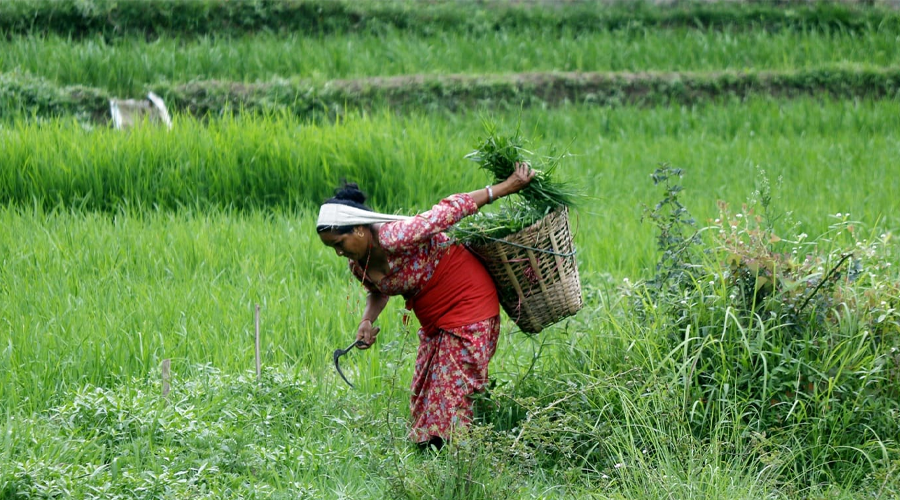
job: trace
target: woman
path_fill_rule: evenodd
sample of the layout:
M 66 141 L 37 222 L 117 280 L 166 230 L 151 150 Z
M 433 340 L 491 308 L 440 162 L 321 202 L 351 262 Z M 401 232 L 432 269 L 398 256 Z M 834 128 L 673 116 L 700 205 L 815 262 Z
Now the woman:
M 335 250 L 338 256 L 348 258 L 351 271 L 367 288 L 368 294 L 356 337 L 366 349 L 373 344 L 380 330 L 374 324 L 391 296 L 402 295 L 406 300 L 406 307 L 414 312 L 421 325 L 418 334 L 420 340 L 412 383 L 411 410 L 413 423 L 410 438 L 421 445 L 441 446 L 451 435 L 454 428 L 467 426 L 472 417 L 472 394 L 483 390 L 488 378 L 488 364 L 495 351 L 500 327 L 499 304 L 495 286 L 481 262 L 463 246 L 455 243 L 443 231 L 497 199 L 520 191 L 532 180 L 534 173 L 527 164 L 519 163 L 509 178 L 498 184 L 474 191 L 449 196 L 425 213 L 412 217 L 393 216 L 374 212 L 364 204 L 365 196 L 355 184 L 345 184 L 320 207 L 317 231 L 323 243 Z

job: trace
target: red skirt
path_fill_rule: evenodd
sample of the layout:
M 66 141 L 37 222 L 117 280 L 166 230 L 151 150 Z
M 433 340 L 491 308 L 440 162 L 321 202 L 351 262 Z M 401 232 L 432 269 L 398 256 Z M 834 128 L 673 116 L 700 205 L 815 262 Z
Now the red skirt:
M 491 318 L 467 325 L 448 329 L 435 329 L 428 333 L 423 327 L 418 333 L 420 340 L 412 383 L 411 409 L 412 419 L 411 440 L 418 443 L 426 442 L 435 436 L 448 440 L 456 429 L 468 427 L 472 419 L 472 394 L 483 390 L 488 381 L 488 364 L 496 350 L 501 321 L 498 315 Z

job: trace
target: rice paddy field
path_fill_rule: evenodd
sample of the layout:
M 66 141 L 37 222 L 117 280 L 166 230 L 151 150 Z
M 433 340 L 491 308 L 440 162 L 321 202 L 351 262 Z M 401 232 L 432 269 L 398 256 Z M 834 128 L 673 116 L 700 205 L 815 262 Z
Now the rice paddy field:
M 900 77 L 900 15 L 891 3 L 781 3 L 401 2 L 158 0 L 144 2 L 12 1 L 0 11 L 0 498 L 254 498 L 543 499 L 584 498 L 858 499 L 900 497 L 900 261 L 895 236 L 900 228 Z M 378 345 L 341 358 L 353 390 L 335 373 L 331 352 L 353 341 L 366 293 L 313 229 L 319 205 L 343 178 L 360 183 L 376 210 L 413 215 L 448 195 L 480 188 L 491 179 L 466 157 L 485 136 L 485 121 L 507 134 L 519 130 L 536 156 L 567 153 L 554 176 L 580 193 L 571 217 L 585 308 L 536 335 L 524 334 L 506 314 L 491 371 L 493 388 L 469 434 L 436 453 L 419 451 L 406 440 L 417 322 L 404 323 L 402 301 L 394 298 L 381 316 Z M 108 97 L 141 98 L 152 88 L 171 105 L 172 130 L 149 123 L 117 131 L 102 113 Z M 651 82 L 575 99 L 557 99 L 554 76 L 564 72 Z M 504 94 L 473 94 L 459 79 L 499 76 L 529 81 Z M 409 96 L 400 107 L 361 91 L 352 100 L 327 102 L 328 90 L 340 85 Z M 740 76 L 786 75 L 778 92 L 728 90 Z M 218 95 L 217 88 L 261 88 L 286 82 L 311 90 L 290 96 L 258 93 Z M 294 104 L 319 95 L 308 114 Z M 260 337 L 259 373 L 254 349 L 257 330 Z M 710 82 L 695 94 L 692 79 Z

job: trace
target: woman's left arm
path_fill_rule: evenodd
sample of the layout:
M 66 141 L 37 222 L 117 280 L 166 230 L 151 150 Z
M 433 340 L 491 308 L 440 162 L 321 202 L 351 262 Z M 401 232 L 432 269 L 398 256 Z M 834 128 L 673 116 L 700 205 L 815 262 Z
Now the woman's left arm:
M 384 224 L 378 234 L 379 242 L 383 249 L 394 251 L 417 245 L 429 240 L 436 234 L 445 230 L 466 216 L 476 213 L 484 205 L 504 196 L 518 192 L 532 180 L 535 174 L 527 163 L 517 163 L 512 175 L 504 181 L 493 186 L 468 193 L 462 193 L 446 198 L 430 210 L 409 219 Z
M 387 304 L 390 297 L 379 292 L 370 290 L 366 299 L 366 305 L 360 322 L 358 326 L 356 339 L 364 344 L 357 347 L 360 349 L 366 349 L 374 343 L 381 328 L 374 326 L 374 323 Z
M 490 203 L 502 197 L 517 193 L 530 183 L 535 174 L 528 163 L 516 163 L 514 171 L 505 181 L 491 186 L 468 193 L 479 209 L 485 205 Z

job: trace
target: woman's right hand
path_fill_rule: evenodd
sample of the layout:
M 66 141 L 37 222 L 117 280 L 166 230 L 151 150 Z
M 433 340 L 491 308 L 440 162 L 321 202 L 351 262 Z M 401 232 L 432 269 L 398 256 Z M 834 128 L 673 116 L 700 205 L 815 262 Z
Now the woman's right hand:
M 377 336 L 380 331 L 380 327 L 375 327 L 369 319 L 365 319 L 359 324 L 356 337 L 357 341 L 362 341 L 365 345 L 359 345 L 358 348 L 363 350 L 368 348 L 375 343 Z

